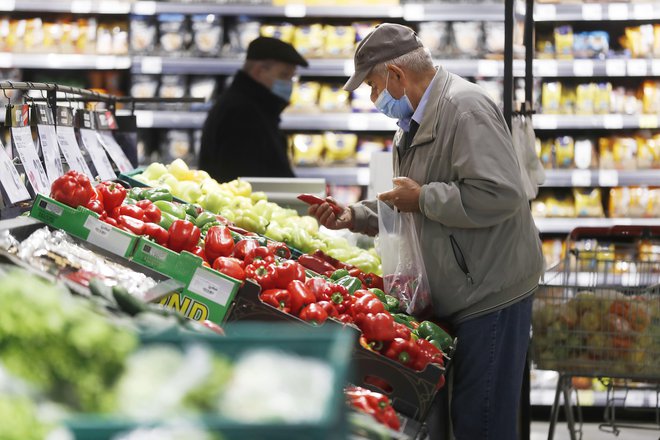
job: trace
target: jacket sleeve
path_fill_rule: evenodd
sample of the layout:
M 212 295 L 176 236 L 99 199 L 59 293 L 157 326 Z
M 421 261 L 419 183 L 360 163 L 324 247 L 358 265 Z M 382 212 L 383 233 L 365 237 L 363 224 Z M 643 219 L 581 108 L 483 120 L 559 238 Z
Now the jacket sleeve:
M 452 170 L 457 179 L 450 182 L 432 182 L 422 186 L 420 197 L 420 210 L 428 218 L 450 227 L 473 228 L 489 227 L 500 223 L 514 215 L 523 205 L 524 197 L 519 169 L 509 132 L 504 121 L 495 109 L 487 108 L 464 113 L 459 116 L 456 128 L 453 146 L 451 152 Z
M 363 233 L 370 236 L 374 236 L 378 234 L 379 229 L 378 216 L 378 202 L 376 198 L 372 200 L 367 200 L 359 202 L 350 206 L 353 213 L 353 226 L 351 229 L 352 232 L 356 232 Z

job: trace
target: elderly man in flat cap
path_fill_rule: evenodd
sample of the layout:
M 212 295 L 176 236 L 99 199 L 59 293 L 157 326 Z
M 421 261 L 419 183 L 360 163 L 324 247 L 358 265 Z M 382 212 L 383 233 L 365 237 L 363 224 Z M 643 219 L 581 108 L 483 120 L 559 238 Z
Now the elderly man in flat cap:
M 420 318 L 430 318 L 449 324 L 458 340 L 453 362 L 451 417 L 455 439 L 461 440 L 512 440 L 517 438 L 516 423 L 524 365 L 530 334 L 532 298 L 543 269 L 541 245 L 523 188 L 520 171 L 509 130 L 500 109 L 481 88 L 433 64 L 428 52 L 410 27 L 387 23 L 379 26 L 361 41 L 354 56 L 355 72 L 343 88 L 352 91 L 364 82 L 371 88 L 371 100 L 379 111 L 399 121 L 393 149 L 394 188 L 379 195 L 379 199 L 404 212 L 414 213 L 421 250 L 431 290 L 432 304 Z M 373 235 L 378 233 L 378 209 L 375 201 L 365 201 L 345 208 L 336 216 L 328 203 L 311 207 L 310 212 L 326 227 L 334 229 L 345 228 Z
M 288 157 L 286 136 L 279 130 L 280 115 L 289 103 L 297 66 L 308 66 L 307 62 L 291 45 L 274 38 L 260 37 L 250 43 L 243 68 L 237 73 L 231 85 L 219 98 L 208 114 L 203 129 L 200 157 L 200 162 L 212 177 L 220 181 L 228 181 L 240 177 L 294 177 Z

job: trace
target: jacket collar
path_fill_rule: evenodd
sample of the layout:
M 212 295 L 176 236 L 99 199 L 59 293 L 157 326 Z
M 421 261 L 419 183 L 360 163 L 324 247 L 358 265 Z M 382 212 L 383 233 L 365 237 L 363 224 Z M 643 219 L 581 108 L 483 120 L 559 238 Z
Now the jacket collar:
M 258 102 L 268 113 L 278 115 L 289 105 L 289 103 L 273 93 L 263 85 L 255 80 L 242 70 L 239 70 L 236 74 L 232 83 L 231 87 L 235 88 L 244 94 Z
M 437 132 L 437 126 L 439 122 L 438 114 L 440 110 L 440 103 L 445 94 L 446 86 L 449 80 L 449 73 L 440 65 L 429 87 L 432 87 L 429 95 L 427 104 L 418 130 L 411 143 L 410 148 L 433 141 Z

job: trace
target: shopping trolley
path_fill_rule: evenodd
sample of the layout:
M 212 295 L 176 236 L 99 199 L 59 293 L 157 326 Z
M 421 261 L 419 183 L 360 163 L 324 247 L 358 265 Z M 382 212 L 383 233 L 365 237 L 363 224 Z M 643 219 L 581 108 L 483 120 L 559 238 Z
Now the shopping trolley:
M 541 282 L 534 301 L 532 351 L 532 359 L 538 369 L 558 371 L 559 377 L 553 404 L 548 439 L 553 439 L 562 395 L 571 439 L 582 438 L 582 417 L 578 398 L 574 409 L 571 403 L 573 377 L 598 378 L 607 388 L 604 423 L 599 428 L 618 435 L 620 427 L 642 427 L 660 430 L 660 245 L 660 227 L 629 226 L 616 228 L 578 228 L 573 230 L 566 241 L 565 255 L 559 264 L 547 270 Z M 654 424 L 638 426 L 616 422 L 616 410 L 625 404 L 625 396 L 634 383 L 636 387 L 655 391 Z

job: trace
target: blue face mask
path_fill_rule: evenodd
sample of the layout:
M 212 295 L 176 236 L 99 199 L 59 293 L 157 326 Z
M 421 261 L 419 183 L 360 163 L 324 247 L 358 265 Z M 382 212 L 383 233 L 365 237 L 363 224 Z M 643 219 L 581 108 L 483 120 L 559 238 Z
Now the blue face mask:
M 375 103 L 376 108 L 382 113 L 391 118 L 402 119 L 410 118 L 415 113 L 411 103 L 406 95 L 404 89 L 404 95 L 399 99 L 394 99 L 387 89 L 389 77 L 389 71 L 388 71 L 385 88 L 379 95 Z
M 271 92 L 284 100 L 288 102 L 291 96 L 293 88 L 293 81 L 289 81 L 280 79 L 275 79 L 273 84 L 271 88 Z

